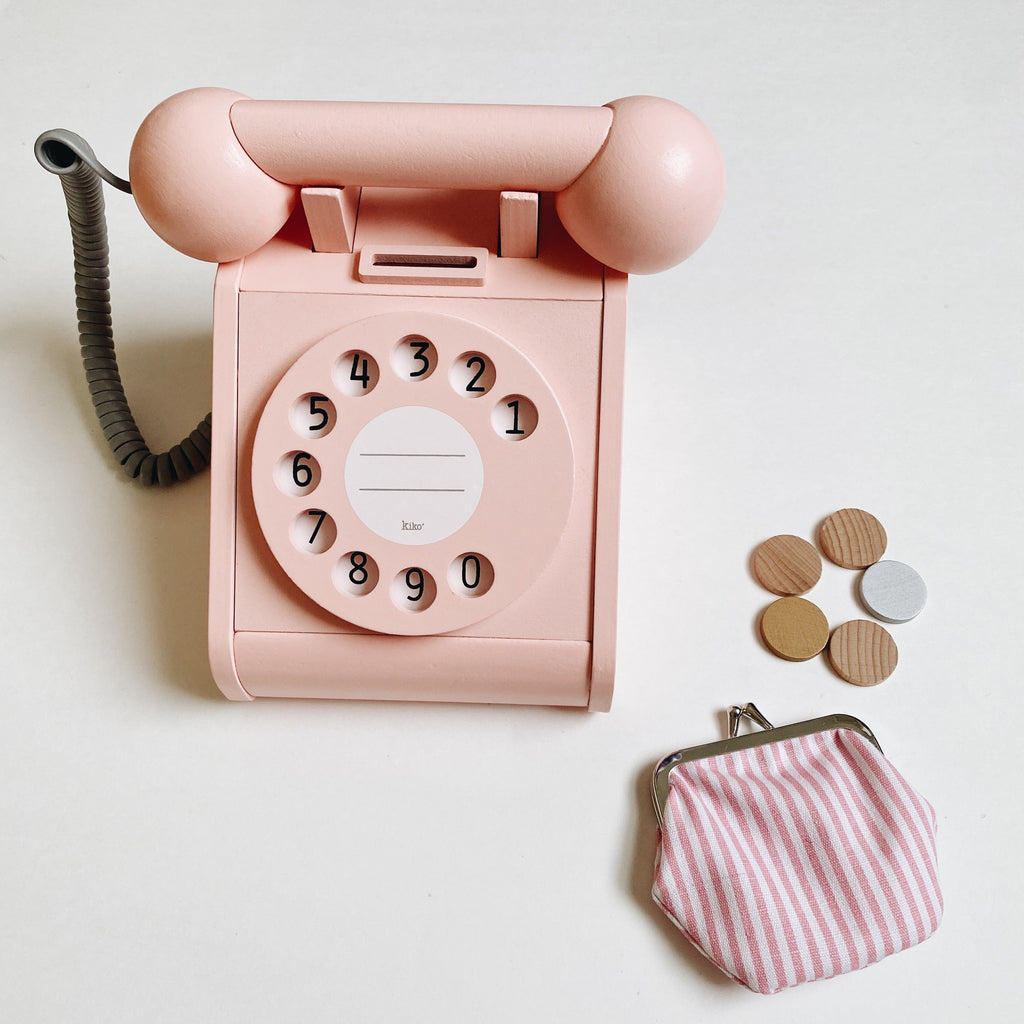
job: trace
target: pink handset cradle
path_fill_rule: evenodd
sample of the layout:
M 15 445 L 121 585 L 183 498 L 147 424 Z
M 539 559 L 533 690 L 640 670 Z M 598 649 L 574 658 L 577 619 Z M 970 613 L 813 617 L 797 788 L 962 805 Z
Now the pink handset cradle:
M 627 273 L 665 270 L 693 252 L 712 229 L 722 202 L 723 164 L 713 139 L 698 118 L 670 101 L 638 96 L 595 108 L 254 101 L 227 90 L 198 88 L 167 99 L 142 123 L 132 148 L 129 177 L 140 211 L 158 234 L 185 254 L 220 264 L 214 285 L 213 420 L 171 457 L 152 457 L 131 423 L 126 469 L 161 482 L 208 450 L 211 463 L 210 657 L 215 681 L 229 699 L 280 696 L 530 703 L 608 709 L 613 687 L 623 353 Z M 41 161 L 62 173 L 73 164 L 41 140 Z

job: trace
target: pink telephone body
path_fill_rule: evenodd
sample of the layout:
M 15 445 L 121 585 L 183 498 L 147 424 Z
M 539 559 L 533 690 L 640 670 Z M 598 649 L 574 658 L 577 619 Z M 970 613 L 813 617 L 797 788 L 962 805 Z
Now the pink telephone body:
M 150 113 L 133 143 L 129 175 L 139 208 L 156 232 L 185 254 L 219 263 L 214 298 L 210 657 L 215 681 L 231 700 L 269 696 L 506 702 L 608 709 L 614 680 L 622 377 L 627 273 L 663 270 L 690 255 L 711 231 L 722 204 L 721 155 L 705 126 L 688 111 L 666 100 L 638 96 L 595 108 L 255 101 L 222 89 L 197 89 L 174 96 Z

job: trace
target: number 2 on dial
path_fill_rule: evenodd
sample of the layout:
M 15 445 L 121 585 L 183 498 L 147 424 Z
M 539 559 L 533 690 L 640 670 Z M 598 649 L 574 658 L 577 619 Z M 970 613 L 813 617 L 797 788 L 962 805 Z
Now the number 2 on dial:
M 465 387 L 466 392 L 472 394 L 484 394 L 488 388 L 478 383 L 487 371 L 487 365 L 484 359 L 479 356 L 473 356 L 467 360 L 466 365 L 468 370 L 473 371 L 473 375 Z

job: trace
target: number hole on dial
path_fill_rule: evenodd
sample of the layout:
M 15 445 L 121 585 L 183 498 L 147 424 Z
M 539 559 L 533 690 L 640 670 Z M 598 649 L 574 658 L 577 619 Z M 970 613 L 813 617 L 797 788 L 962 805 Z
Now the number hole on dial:
M 437 595 L 436 583 L 427 571 L 418 567 L 410 567 L 398 573 L 393 580 L 391 586 L 391 595 L 394 605 L 401 610 L 413 613 L 425 611 L 432 605 Z
M 334 582 L 339 591 L 356 596 L 362 596 L 368 594 L 374 590 L 379 580 L 379 569 L 371 556 L 362 551 L 350 551 L 341 557 L 334 570 Z
M 521 395 L 510 395 L 501 399 L 492 411 L 491 420 L 493 428 L 499 436 L 511 441 L 521 441 L 530 436 L 538 426 L 538 414 L 533 402 Z
M 369 394 L 376 386 L 379 381 L 379 367 L 372 356 L 362 350 L 352 350 L 344 353 L 334 365 L 334 379 L 339 392 L 348 397 L 359 397 Z
M 320 438 L 330 433 L 337 420 L 337 413 L 334 405 L 328 397 L 319 393 L 306 393 L 291 406 L 289 419 L 293 430 L 301 438 Z
M 494 568 L 486 557 L 473 551 L 459 556 L 450 564 L 448 571 L 448 581 L 451 591 L 457 595 L 468 598 L 481 597 L 489 591 L 494 581 Z
M 457 394 L 470 398 L 477 398 L 486 394 L 493 387 L 496 375 L 494 366 L 489 359 L 477 352 L 471 352 L 460 355 L 449 371 L 450 384 Z
M 393 350 L 391 356 L 392 369 L 402 380 L 419 381 L 427 379 L 435 370 L 439 360 L 435 346 L 425 337 L 418 335 L 408 335 L 403 337 Z
M 297 550 L 313 554 L 320 554 L 330 549 L 337 538 L 337 527 L 333 519 L 326 511 L 318 509 L 306 509 L 293 520 L 291 530 L 291 542 Z
M 321 478 L 321 471 L 317 460 L 308 452 L 295 450 L 282 457 L 275 468 L 275 481 L 279 490 L 284 494 L 302 496 L 309 494 L 319 485 Z

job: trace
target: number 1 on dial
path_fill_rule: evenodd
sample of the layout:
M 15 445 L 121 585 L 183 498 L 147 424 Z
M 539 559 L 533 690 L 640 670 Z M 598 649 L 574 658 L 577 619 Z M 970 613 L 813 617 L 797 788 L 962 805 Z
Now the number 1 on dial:
M 530 436 L 538 426 L 538 414 L 535 405 L 527 398 L 521 395 L 510 395 L 502 399 L 492 412 L 492 426 L 499 435 L 510 441 L 520 441 Z

